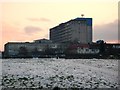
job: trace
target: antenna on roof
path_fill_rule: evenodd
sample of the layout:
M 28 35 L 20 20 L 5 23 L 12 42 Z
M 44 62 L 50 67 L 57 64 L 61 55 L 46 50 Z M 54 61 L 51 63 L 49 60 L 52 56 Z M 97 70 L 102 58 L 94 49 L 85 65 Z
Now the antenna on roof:
M 85 14 L 81 14 L 82 18 L 84 15 Z

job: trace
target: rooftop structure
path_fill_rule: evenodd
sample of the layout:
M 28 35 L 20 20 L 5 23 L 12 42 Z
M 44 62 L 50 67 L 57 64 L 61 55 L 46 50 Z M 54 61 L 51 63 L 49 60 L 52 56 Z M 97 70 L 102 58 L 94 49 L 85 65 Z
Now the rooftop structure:
M 44 38 L 42 39 L 34 40 L 35 43 L 52 43 L 52 41 Z

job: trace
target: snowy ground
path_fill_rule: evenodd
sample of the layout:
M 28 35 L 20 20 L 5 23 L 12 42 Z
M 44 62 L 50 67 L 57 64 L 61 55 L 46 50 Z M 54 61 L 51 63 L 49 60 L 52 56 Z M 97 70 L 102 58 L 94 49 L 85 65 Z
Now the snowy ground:
M 25 88 L 53 88 L 57 86 L 57 87 L 64 88 L 118 88 L 118 60 L 114 60 L 92 59 L 54 59 L 50 58 L 52 59 L 3 59 L 2 62 L 2 87 L 6 87 Z

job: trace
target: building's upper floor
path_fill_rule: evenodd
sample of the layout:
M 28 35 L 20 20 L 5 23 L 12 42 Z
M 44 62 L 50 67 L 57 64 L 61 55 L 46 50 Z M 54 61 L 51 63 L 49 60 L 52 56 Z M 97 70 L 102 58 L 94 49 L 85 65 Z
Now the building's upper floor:
M 80 24 L 86 24 L 88 26 L 92 26 L 92 18 L 74 18 L 76 19 L 72 19 L 64 23 L 59 24 L 59 25 L 52 28 L 49 30 L 51 31 L 55 29 L 56 29 L 60 30 L 58 29 L 63 28 L 70 26 L 69 27 L 72 25 L 77 24 L 75 23 Z

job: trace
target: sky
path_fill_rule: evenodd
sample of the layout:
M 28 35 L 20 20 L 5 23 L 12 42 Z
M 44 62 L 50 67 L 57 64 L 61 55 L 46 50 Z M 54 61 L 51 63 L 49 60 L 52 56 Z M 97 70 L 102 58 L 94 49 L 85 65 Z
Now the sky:
M 1 39 L 0 46 L 0 50 L 4 50 L 4 44 L 8 42 L 25 42 L 30 41 L 30 42 L 34 40 L 39 39 L 45 38 L 49 39 L 49 29 L 59 24 L 81 16 L 81 14 L 84 14 L 86 18 L 93 18 L 93 40 L 94 42 L 101 39 L 105 41 L 105 42 L 114 43 L 118 42 L 118 1 L 120 0 L 1 0 L 0 3 L 0 33 Z

